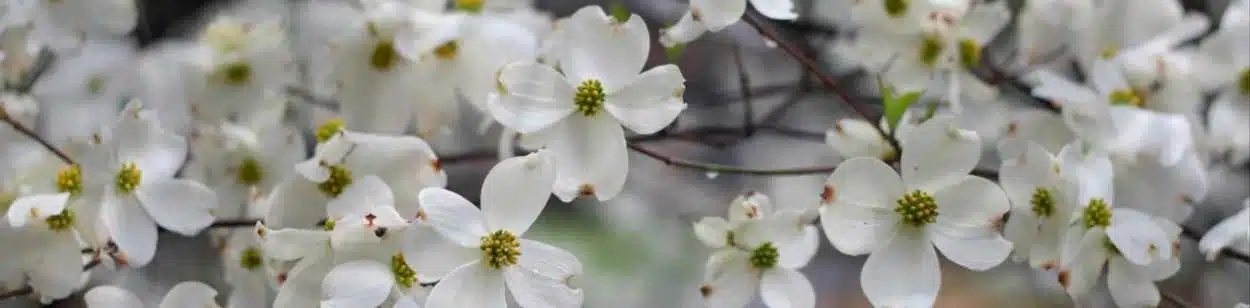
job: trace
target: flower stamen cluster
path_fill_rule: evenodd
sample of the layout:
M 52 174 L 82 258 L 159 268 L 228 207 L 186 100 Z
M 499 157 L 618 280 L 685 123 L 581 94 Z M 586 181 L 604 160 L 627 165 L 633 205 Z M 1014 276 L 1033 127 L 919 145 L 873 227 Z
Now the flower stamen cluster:
M 1106 227 L 1110 225 L 1111 219 L 1111 211 L 1109 206 L 1104 200 L 1099 198 L 1090 200 L 1089 203 L 1082 212 L 1082 221 L 1086 229 L 1090 229 L 1096 227 Z
M 329 171 L 329 176 L 327 180 L 318 184 L 318 189 L 327 196 L 332 198 L 340 196 L 353 181 L 351 171 L 344 166 L 340 164 L 338 165 L 331 165 L 325 166 Z
M 74 212 L 70 209 L 66 207 L 61 213 L 47 217 L 45 221 L 50 229 L 54 231 L 62 231 L 67 230 L 74 225 L 76 218 Z
M 396 284 L 402 288 L 406 289 L 410 288 L 417 283 L 416 272 L 407 264 L 403 254 L 397 254 L 392 256 L 390 265 L 392 272 L 394 275 Z
M 262 253 L 257 247 L 249 247 L 241 251 L 239 259 L 240 267 L 247 270 L 255 270 L 261 267 L 264 262 Z
M 72 197 L 80 194 L 82 190 L 82 178 L 81 169 L 76 165 L 71 165 L 62 168 L 58 171 L 56 183 L 57 191 L 63 193 L 70 193 Z
M 577 112 L 589 117 L 595 116 L 600 112 L 604 105 L 606 100 L 606 95 L 600 81 L 591 79 L 583 82 L 577 87 L 574 99 L 575 108 Z
M 481 238 L 480 247 L 483 254 L 483 258 L 490 267 L 497 269 L 516 264 L 521 253 L 519 239 L 512 233 L 505 230 L 499 230 Z
M 137 167 L 135 163 L 125 163 L 116 175 L 115 183 L 117 192 L 123 194 L 127 194 L 133 192 L 141 182 L 142 177 L 142 173 Z
M 1049 217 L 1054 214 L 1056 206 L 1056 201 L 1050 191 L 1050 190 L 1043 188 L 1037 188 L 1031 198 L 1030 202 L 1032 210 L 1037 217 Z
M 904 223 L 916 227 L 920 227 L 935 222 L 938 215 L 938 208 L 935 199 L 928 193 L 920 190 L 916 190 L 906 194 L 901 198 L 897 200 L 897 206 L 894 211 L 900 215 Z
M 762 245 L 756 248 L 751 252 L 750 263 L 753 268 L 762 270 L 772 268 L 777 265 L 779 258 L 779 253 L 776 247 L 770 242 Z
M 236 168 L 236 179 L 239 184 L 248 185 L 255 185 L 260 183 L 263 178 L 264 174 L 263 168 L 257 160 L 253 158 L 247 158 L 242 160 L 241 160 Z

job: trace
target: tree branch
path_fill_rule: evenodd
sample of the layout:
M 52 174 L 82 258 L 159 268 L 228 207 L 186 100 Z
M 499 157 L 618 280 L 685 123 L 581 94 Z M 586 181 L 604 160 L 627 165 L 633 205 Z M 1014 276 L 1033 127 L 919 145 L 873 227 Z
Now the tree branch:
M 50 152 L 54 154 L 64 162 L 70 165 L 76 165 L 76 163 L 71 157 L 49 142 L 40 136 L 34 131 L 10 116 L 4 109 L 3 106 L 0 106 L 0 121 L 7 123 L 16 131 L 37 142 L 40 144 Z

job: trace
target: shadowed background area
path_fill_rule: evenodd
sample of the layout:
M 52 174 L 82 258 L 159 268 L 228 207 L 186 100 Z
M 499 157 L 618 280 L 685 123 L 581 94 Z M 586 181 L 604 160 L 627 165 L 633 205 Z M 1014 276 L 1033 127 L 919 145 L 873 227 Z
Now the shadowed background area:
M 779 209 L 815 206 L 826 175 L 767 177 L 720 174 L 676 168 L 631 151 L 630 172 L 624 193 L 606 204 L 582 200 L 569 205 L 553 200 L 528 237 L 562 247 L 577 255 L 586 266 L 586 307 L 700 307 L 698 287 L 703 275 L 703 264 L 709 252 L 694 238 L 690 224 L 704 216 L 723 216 L 732 198 L 752 189 L 769 195 Z M 843 102 L 816 87 L 800 86 L 808 82 L 799 64 L 781 50 L 768 45 L 748 25 L 740 24 L 691 44 L 677 61 L 687 79 L 687 110 L 676 122 L 677 131 L 701 127 L 727 127 L 726 133 L 694 140 L 670 140 L 646 143 L 648 149 L 681 159 L 759 168 L 777 168 L 836 164 L 840 159 L 824 144 L 822 134 L 836 119 L 855 116 Z M 1036 273 L 1023 264 L 1007 263 L 986 272 L 973 272 L 943 261 L 942 286 L 937 307 L 1073 307 L 1053 276 Z M 222 279 L 219 253 L 205 236 L 186 238 L 164 231 L 155 260 L 146 267 L 115 272 L 96 268 L 92 284 L 114 284 L 134 292 L 152 306 L 176 282 L 199 280 L 218 288 L 222 303 L 229 288 Z M 1194 240 L 1182 240 L 1182 268 L 1179 274 L 1159 283 L 1161 290 L 1197 307 L 1231 307 L 1238 302 L 1250 302 L 1250 265 L 1224 259 L 1208 263 L 1199 254 Z M 819 307 L 868 307 L 858 280 L 865 257 L 844 256 L 832 248 L 822 237 L 822 248 L 804 271 L 816 290 Z M 225 0 L 141 0 L 142 22 L 133 35 L 141 46 L 176 38 L 196 29 L 214 11 L 232 5 Z M 1203 231 L 1238 210 L 1243 199 L 1250 195 L 1250 178 L 1244 165 L 1237 169 L 1213 171 L 1211 192 L 1186 225 Z M 442 157 L 494 147 L 496 129 L 483 136 L 476 133 L 476 115 L 469 114 L 454 132 L 432 144 Z M 829 21 L 809 19 L 804 12 L 821 0 L 797 0 L 801 17 L 798 22 L 776 22 L 771 25 L 792 42 L 814 54 L 829 41 L 828 36 L 800 34 L 812 32 L 812 25 L 829 25 Z M 476 159 L 447 164 L 449 188 L 475 200 L 483 177 L 494 160 Z M 654 32 L 655 26 L 676 21 L 686 7 L 682 0 L 631 0 L 621 4 L 646 19 Z M 578 0 L 536 0 L 537 5 L 563 16 L 582 6 L 600 1 Z M 750 101 L 742 101 L 734 50 L 740 47 L 752 92 Z M 1226 0 L 1184 0 L 1186 10 L 1220 14 Z M 739 129 L 747 119 L 756 126 L 782 126 L 816 134 L 787 135 Z M 862 74 L 845 74 L 839 81 L 862 89 L 868 87 Z M 0 307 L 39 307 L 33 301 L 25 299 L 0 302 Z M 81 296 L 52 303 L 50 307 L 82 307 Z M 1096 307 L 1112 305 L 1104 287 L 1093 302 Z M 663 48 L 655 43 L 650 65 L 664 62 Z M 996 167 L 999 161 L 987 155 L 982 166 Z M 1164 300 L 1163 307 L 1176 306 Z M 769 112 L 784 107 L 784 112 Z

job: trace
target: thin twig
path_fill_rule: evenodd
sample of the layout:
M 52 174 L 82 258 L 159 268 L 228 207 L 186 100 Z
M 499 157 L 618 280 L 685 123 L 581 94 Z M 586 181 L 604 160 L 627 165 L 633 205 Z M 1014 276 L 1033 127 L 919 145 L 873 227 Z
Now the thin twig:
M 70 165 L 76 165 L 76 162 L 68 155 L 45 139 L 40 136 L 34 131 L 10 116 L 0 106 L 0 121 L 7 123 L 16 131 L 39 143 L 50 152 L 54 154 L 64 162 Z
M 761 123 L 766 125 L 775 123 L 781 119 L 786 113 L 787 111 L 795 106 L 802 101 L 811 90 L 811 84 L 809 83 L 810 73 L 805 70 L 803 70 L 799 82 L 799 88 L 789 96 L 790 97 L 779 106 L 769 111 L 760 122 Z
M 208 228 L 237 228 L 254 227 L 261 220 L 251 219 L 228 219 L 215 221 Z
M 856 102 L 850 93 L 836 84 L 831 76 L 824 73 L 816 62 L 816 61 L 805 55 L 796 47 L 782 40 L 774 31 L 763 24 L 753 12 L 749 12 L 743 16 L 743 20 L 756 29 L 760 35 L 774 42 L 794 58 L 799 61 L 802 66 L 819 80 L 823 86 L 832 90 L 840 98 L 853 109 L 853 111 L 865 120 L 871 123 L 876 122 L 876 117 L 869 116 L 871 113 L 861 104 Z M 873 125 L 880 135 L 887 139 L 895 150 L 901 149 L 897 140 L 889 137 L 890 135 L 877 125 Z
M 743 104 L 743 129 L 746 136 L 750 136 L 754 134 L 755 126 L 754 121 L 753 102 L 749 76 L 746 70 L 741 45 L 733 47 L 734 60 L 739 79 L 739 87 Z
M 628 148 L 634 151 L 660 161 L 667 165 L 682 168 L 710 172 L 740 174 L 783 176 L 821 174 L 826 174 L 834 170 L 837 166 L 821 166 L 790 168 L 764 169 L 734 166 L 719 164 L 695 162 L 679 158 L 676 158 L 661 154 L 635 143 L 628 143 Z

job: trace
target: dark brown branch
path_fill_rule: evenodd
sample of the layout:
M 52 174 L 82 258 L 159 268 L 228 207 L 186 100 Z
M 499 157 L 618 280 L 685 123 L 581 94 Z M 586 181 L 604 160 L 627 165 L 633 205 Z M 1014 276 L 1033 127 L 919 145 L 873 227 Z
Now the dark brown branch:
M 744 62 L 741 46 L 734 46 L 733 51 L 735 64 L 739 78 L 739 87 L 743 103 L 743 130 L 747 136 L 753 135 L 755 128 L 752 96 L 750 81 Z
M 701 171 L 721 173 L 760 175 L 785 176 L 796 175 L 827 174 L 834 170 L 837 166 L 821 166 L 790 168 L 767 169 L 742 167 L 710 163 L 701 163 L 678 158 L 671 157 L 646 148 L 636 143 L 629 143 L 628 148 L 634 151 L 660 161 L 665 164 L 676 167 Z
M 771 29 L 762 23 L 757 16 L 753 12 L 749 12 L 743 16 L 743 20 L 757 30 L 760 35 L 774 42 L 799 62 L 804 68 L 818 79 L 824 87 L 830 89 L 841 99 L 852 108 L 852 110 L 865 120 L 871 123 L 875 123 L 878 117 L 870 116 L 874 113 L 869 112 L 863 104 L 856 102 L 851 94 L 845 89 L 837 85 L 831 76 L 825 74 L 815 60 L 805 55 L 801 50 L 789 43 L 783 40 Z M 893 148 L 897 150 L 902 149 L 897 140 L 893 138 L 879 126 L 873 125 L 880 135 L 887 139 Z
M 34 131 L 10 116 L 0 105 L 0 121 L 7 123 L 16 131 L 37 142 L 40 144 L 50 152 L 54 154 L 67 164 L 72 165 L 76 165 L 76 162 L 68 155 L 45 139 L 40 136 Z

